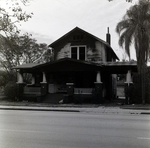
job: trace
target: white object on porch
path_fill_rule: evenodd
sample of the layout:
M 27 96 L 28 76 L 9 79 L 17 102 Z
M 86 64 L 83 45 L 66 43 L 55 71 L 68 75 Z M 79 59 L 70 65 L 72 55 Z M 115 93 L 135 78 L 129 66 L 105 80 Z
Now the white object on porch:
M 74 94 L 92 94 L 93 88 L 74 88 Z

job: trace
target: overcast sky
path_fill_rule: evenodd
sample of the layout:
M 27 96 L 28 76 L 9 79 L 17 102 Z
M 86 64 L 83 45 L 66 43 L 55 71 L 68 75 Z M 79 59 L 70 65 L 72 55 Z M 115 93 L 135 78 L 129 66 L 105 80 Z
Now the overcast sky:
M 29 6 L 25 7 L 28 13 L 29 12 L 33 12 L 34 14 L 32 18 L 27 22 L 23 23 L 20 29 L 21 29 L 25 32 L 27 32 L 33 34 L 33 38 L 34 38 L 40 43 L 45 43 L 49 44 L 51 43 L 77 26 L 86 31 L 104 40 L 106 39 L 107 27 L 111 28 L 110 29 L 111 39 L 111 45 L 114 50 L 121 59 L 122 57 L 122 53 L 123 53 L 122 49 L 118 46 L 118 38 L 119 38 L 116 32 L 115 31 L 116 24 L 121 20 L 127 9 L 131 6 L 137 2 L 137 0 L 133 0 L 133 2 L 131 3 L 127 3 L 126 0 L 113 0 L 112 2 L 108 2 L 108 0 L 31 0 L 31 2 Z

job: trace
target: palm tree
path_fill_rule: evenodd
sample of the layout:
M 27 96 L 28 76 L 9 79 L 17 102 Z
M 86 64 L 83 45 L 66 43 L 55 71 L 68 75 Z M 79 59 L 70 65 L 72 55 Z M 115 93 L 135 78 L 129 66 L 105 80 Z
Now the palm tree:
M 144 105 L 145 103 L 145 82 L 146 66 L 150 53 L 150 4 L 149 0 L 139 0 L 138 3 L 133 6 L 130 7 L 127 11 L 125 15 L 122 20 L 118 23 L 116 27 L 116 31 L 120 36 L 119 40 L 119 44 L 120 46 L 125 48 L 126 53 L 128 54 L 130 60 L 130 47 L 133 42 L 135 48 L 137 61 L 138 70 L 141 77 L 142 95 L 142 101 Z

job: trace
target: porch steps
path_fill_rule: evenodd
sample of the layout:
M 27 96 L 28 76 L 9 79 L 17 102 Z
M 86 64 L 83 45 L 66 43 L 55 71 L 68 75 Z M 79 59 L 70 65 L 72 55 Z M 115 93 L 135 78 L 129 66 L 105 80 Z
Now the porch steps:
M 118 104 L 125 104 L 125 98 L 119 99 L 119 98 L 114 100 L 111 102 Z
M 66 94 L 47 94 L 45 98 L 42 102 L 45 103 L 58 104 L 59 102 L 60 101 L 64 99 L 64 95 Z

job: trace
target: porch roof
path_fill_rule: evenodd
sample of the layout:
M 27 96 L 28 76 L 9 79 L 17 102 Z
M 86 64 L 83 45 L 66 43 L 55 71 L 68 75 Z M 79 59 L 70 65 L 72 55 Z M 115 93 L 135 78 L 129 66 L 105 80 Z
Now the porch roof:
M 34 67 L 40 64 L 34 63 L 26 63 L 28 64 L 23 64 L 15 67 L 12 69 L 29 69 Z
M 105 70 L 113 74 L 113 73 L 116 74 L 126 73 L 129 69 L 130 70 L 133 72 L 137 72 L 138 71 L 137 68 L 137 62 L 135 61 L 132 61 L 128 62 L 108 62 L 103 65 L 105 65 L 104 68 Z
M 23 72 L 32 72 L 30 73 L 36 72 L 40 72 L 44 71 L 49 72 L 66 72 L 71 71 L 69 72 L 80 71 L 104 71 L 108 72 L 112 74 L 116 74 L 127 73 L 128 70 L 132 70 L 133 72 L 137 72 L 137 64 L 135 61 L 129 62 L 106 62 L 96 63 L 85 61 L 77 60 L 69 58 L 64 58 L 62 59 L 42 64 L 37 64 L 33 63 L 29 64 L 24 64 L 16 67 L 13 69 L 19 69 Z
M 15 67 L 13 68 L 15 69 L 19 69 L 24 72 L 29 72 L 46 71 L 54 72 L 65 71 L 91 71 L 100 69 L 101 66 L 102 68 L 102 64 L 100 65 L 98 65 L 94 63 L 85 61 L 77 60 L 69 58 L 64 58 L 56 61 L 52 61 L 47 63 L 41 64 L 26 64 Z

